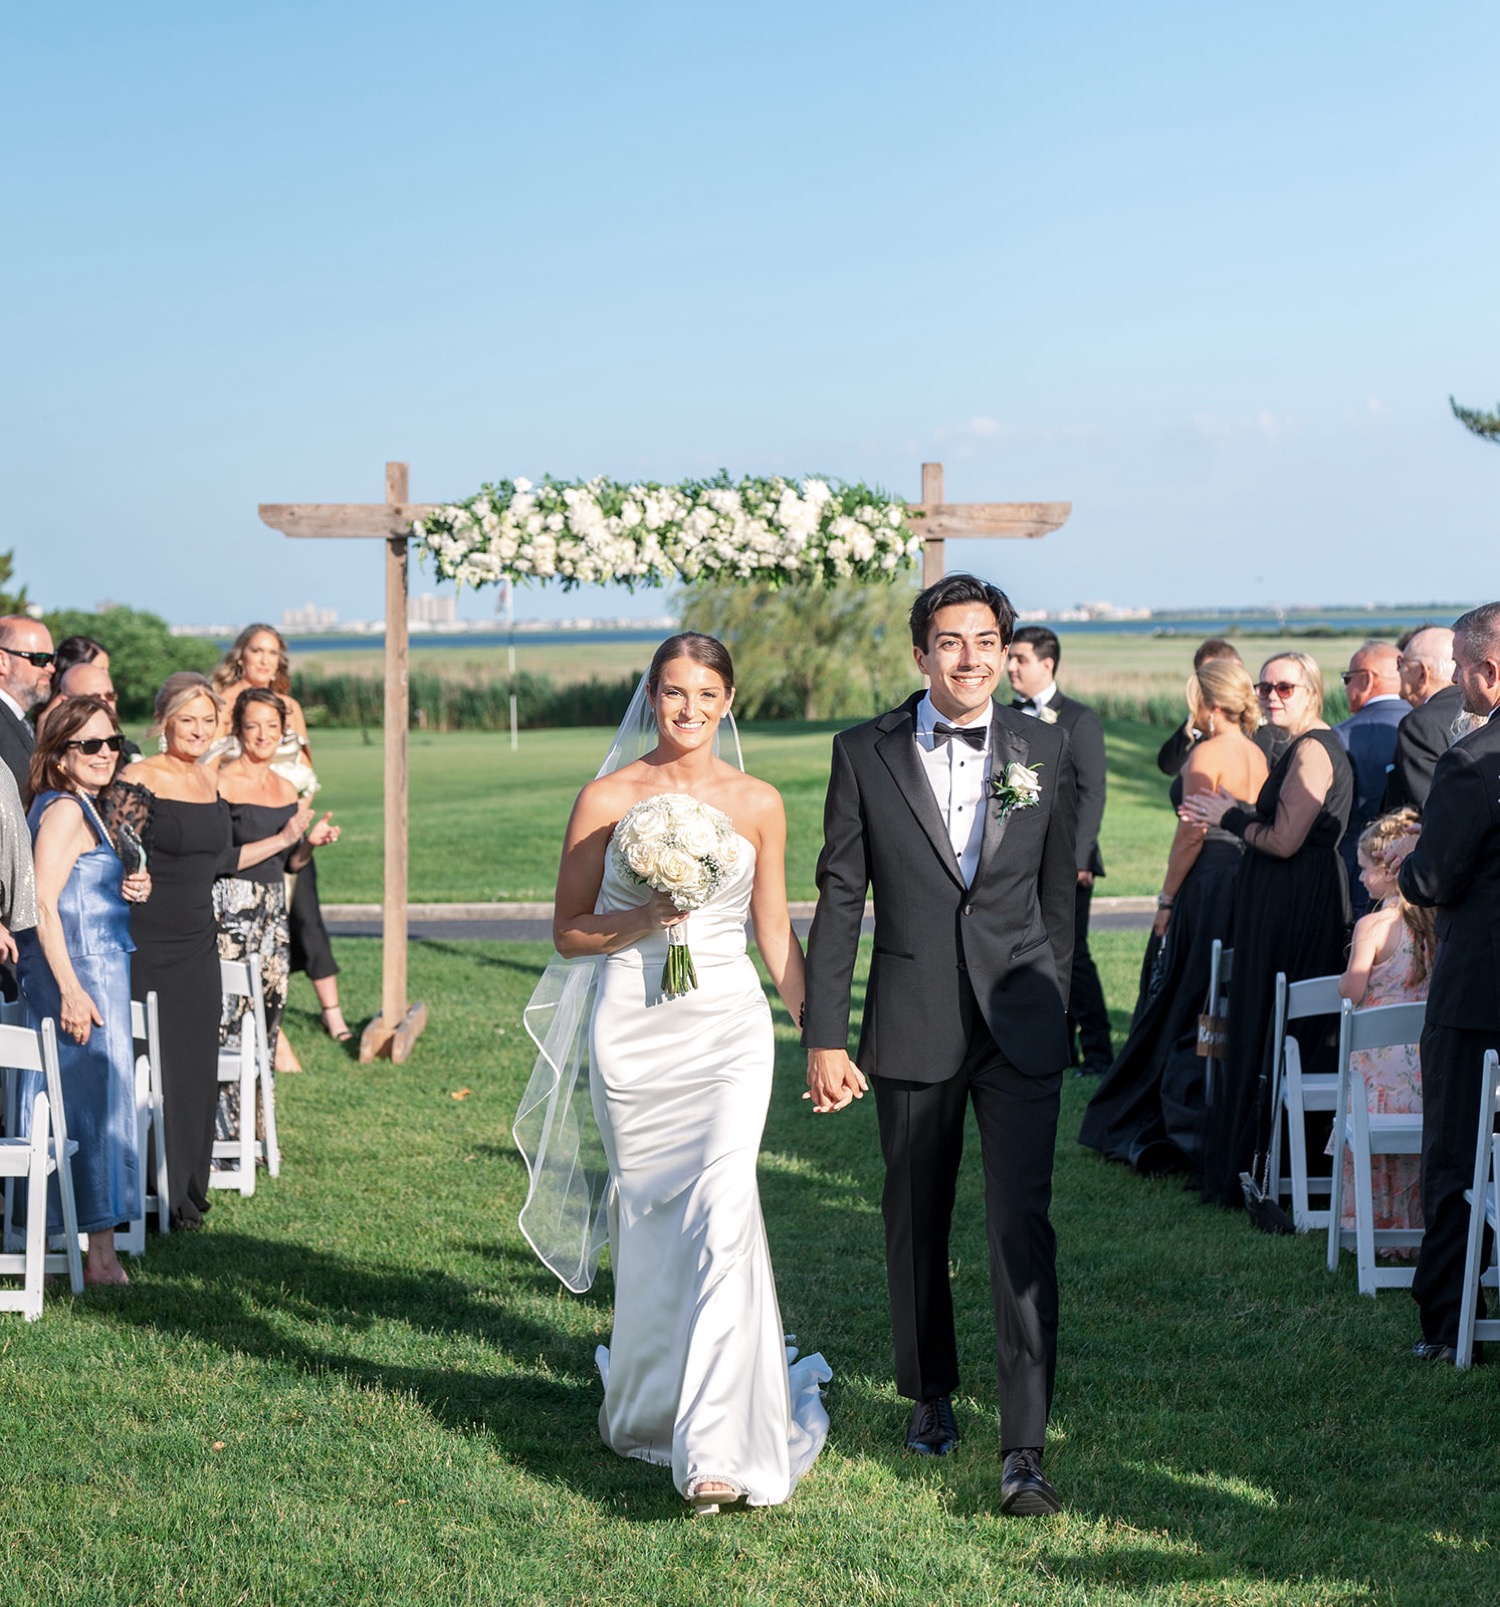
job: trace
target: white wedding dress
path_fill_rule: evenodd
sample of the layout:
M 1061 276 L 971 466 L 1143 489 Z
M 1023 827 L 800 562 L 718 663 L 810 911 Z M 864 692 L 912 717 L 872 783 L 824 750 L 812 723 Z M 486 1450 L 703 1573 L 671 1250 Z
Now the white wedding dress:
M 664 930 L 602 960 L 590 1036 L 593 1106 L 617 1191 L 609 1225 L 616 1302 L 611 1345 L 597 1353 L 606 1391 L 599 1422 L 604 1440 L 617 1454 L 671 1467 L 675 1485 L 686 1497 L 698 1481 L 727 1481 L 754 1506 L 783 1503 L 822 1448 L 829 1427 L 819 1388 L 831 1375 L 820 1354 L 796 1360 L 782 1327 L 756 1180 L 757 1155 L 772 1088 L 773 1034 L 770 1010 L 746 948 L 745 931 L 754 873 L 754 848 L 740 837 L 741 855 L 711 903 L 690 915 L 685 928 L 700 986 L 683 996 L 664 997 L 659 987 L 668 942 Z M 630 908 L 648 900 L 650 889 L 624 884 L 607 856 L 598 910 Z

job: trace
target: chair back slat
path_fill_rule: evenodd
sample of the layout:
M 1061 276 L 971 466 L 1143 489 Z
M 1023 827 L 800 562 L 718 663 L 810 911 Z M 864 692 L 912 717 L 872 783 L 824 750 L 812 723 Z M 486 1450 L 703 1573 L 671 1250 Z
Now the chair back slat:
M 1359 1010 L 1350 1009 L 1347 1014 L 1347 1042 L 1341 1032 L 1341 1045 L 1346 1053 L 1420 1043 L 1425 1015 L 1425 1001 L 1399 1003 Z
M 1289 983 L 1287 989 L 1286 1019 L 1293 1020 L 1324 1015 L 1339 1015 L 1343 999 L 1339 991 L 1339 975 L 1326 975 Z

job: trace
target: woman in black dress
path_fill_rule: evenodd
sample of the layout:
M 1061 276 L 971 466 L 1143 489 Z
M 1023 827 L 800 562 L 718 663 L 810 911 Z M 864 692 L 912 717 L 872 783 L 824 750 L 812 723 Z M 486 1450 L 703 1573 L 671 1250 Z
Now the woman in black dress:
M 1238 1209 L 1246 1203 L 1240 1173 L 1251 1172 L 1267 1131 L 1274 982 L 1279 971 L 1292 981 L 1344 971 L 1351 909 L 1346 874 L 1338 845 L 1348 822 L 1354 794 L 1353 773 L 1341 743 L 1322 719 L 1323 684 L 1317 662 L 1303 653 L 1286 653 L 1265 662 L 1256 688 L 1269 723 L 1288 731 L 1291 741 L 1252 805 L 1239 803 L 1225 790 L 1184 800 L 1182 818 L 1227 830 L 1244 841 L 1246 850 L 1237 888 L 1233 928 L 1234 963 L 1229 994 L 1229 1038 L 1222 1083 L 1209 1110 L 1203 1185 L 1203 1200 Z M 1326 1047 L 1316 1025 L 1303 1043 L 1304 1065 L 1313 1070 Z
M 1079 1134 L 1080 1142 L 1145 1174 L 1197 1169 L 1203 1148 L 1205 1062 L 1197 1053 L 1197 1022 L 1209 981 L 1213 941 L 1231 939 L 1235 884 L 1243 849 L 1242 841 L 1221 827 L 1205 828 L 1180 819 L 1168 860 L 1130 1034 L 1089 1104 Z M 1254 737 L 1262 714 L 1251 679 L 1238 657 L 1206 660 L 1188 681 L 1189 727 L 1200 733 L 1170 791 L 1175 811 L 1187 795 L 1212 794 L 1220 785 L 1236 796 L 1256 796 L 1268 777 L 1266 760 Z
M 212 895 L 214 879 L 297 845 L 312 813 L 300 808 L 277 835 L 237 850 L 231 846 L 230 806 L 218 796 L 216 772 L 198 762 L 214 739 L 220 719 L 219 699 L 203 676 L 187 671 L 170 675 L 158 694 L 155 708 L 160 753 L 131 767 L 127 784 L 150 793 L 150 868 L 154 888 L 149 902 L 132 906 L 132 998 L 143 1001 L 150 990 L 157 992 L 160 1021 L 165 1140 L 172 1226 L 181 1229 L 197 1228 L 207 1207 L 216 1102 L 221 993 L 217 931 Z

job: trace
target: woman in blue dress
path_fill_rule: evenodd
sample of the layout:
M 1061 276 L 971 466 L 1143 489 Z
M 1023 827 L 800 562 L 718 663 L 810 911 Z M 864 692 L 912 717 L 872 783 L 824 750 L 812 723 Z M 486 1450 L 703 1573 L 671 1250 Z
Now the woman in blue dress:
M 64 701 L 46 723 L 33 755 L 30 776 L 34 797 L 29 813 L 36 872 L 38 919 L 36 928 L 18 933 L 20 989 L 31 1025 L 50 1017 L 56 1024 L 67 1133 L 79 1145 L 71 1166 L 79 1229 L 90 1236 L 84 1282 L 103 1285 L 129 1282 L 115 1250 L 115 1227 L 142 1215 L 142 1183 L 138 1150 L 130 982 L 130 905 L 149 897 L 149 875 L 132 867 L 129 875 L 103 824 L 95 801 L 114 776 L 123 742 L 111 710 L 98 698 L 80 697 Z M 63 1231 L 55 1181 L 49 1192 L 49 1231 Z M 22 1111 L 31 1109 L 30 1091 L 23 1089 Z

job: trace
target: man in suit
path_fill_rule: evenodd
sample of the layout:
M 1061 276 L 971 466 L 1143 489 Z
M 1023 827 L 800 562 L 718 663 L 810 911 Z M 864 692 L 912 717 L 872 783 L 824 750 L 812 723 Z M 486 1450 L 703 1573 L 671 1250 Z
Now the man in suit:
M 1463 1289 L 1469 1209 L 1462 1195 L 1472 1179 L 1484 1053 L 1500 1046 L 1500 718 L 1500 601 L 1465 614 L 1454 626 L 1453 652 L 1463 709 L 1485 722 L 1442 753 L 1435 764 L 1419 837 L 1399 868 L 1400 891 L 1413 903 L 1435 907 L 1438 948 L 1430 984 L 1420 1049 L 1423 1091 L 1421 1190 L 1425 1230 L 1411 1291 L 1421 1314 L 1422 1338 L 1412 1349 L 1418 1360 L 1453 1361 Z
M 29 807 L 31 796 L 29 781 L 30 762 L 35 739 L 33 729 L 27 717 L 33 708 L 47 700 L 52 682 L 53 642 L 45 624 L 26 616 L 0 617 L 0 758 L 14 774 L 24 807 Z
M 1454 630 L 1430 625 L 1415 632 L 1399 655 L 1400 691 L 1412 710 L 1399 724 L 1390 775 L 1383 800 L 1384 811 L 1410 806 L 1421 812 L 1426 802 L 1437 761 L 1452 741 L 1451 728 L 1462 707 L 1462 694 L 1454 681 Z
M 1062 693 L 1055 681 L 1061 646 L 1055 633 L 1042 626 L 1022 626 L 1014 632 L 1007 659 L 1007 674 L 1016 697 L 1012 707 L 1043 722 L 1060 724 L 1068 733 L 1077 775 L 1077 814 L 1074 940 L 1070 994 L 1070 1056 L 1082 1075 L 1101 1075 L 1111 1067 L 1114 1057 L 1107 1008 L 1098 973 L 1087 943 L 1094 880 L 1105 874 L 1098 839 L 1106 802 L 1106 755 L 1102 722 L 1094 709 Z
M 905 1444 L 916 1453 L 945 1456 L 960 1439 L 951 1401 L 959 1379 L 948 1246 L 966 1109 L 972 1099 L 980 1133 L 1001 1410 L 1001 1510 L 1024 1515 L 1057 1512 L 1061 1502 L 1040 1467 L 1055 1370 L 1058 1292 L 1049 1199 L 1062 1073 L 1067 1057 L 1067 1006 L 1075 883 L 1075 774 L 1066 731 L 994 703 L 1016 615 L 1004 592 L 972 576 L 955 574 L 924 590 L 911 611 L 914 658 L 930 686 L 895 710 L 835 737 L 818 872 L 819 900 L 809 940 L 803 1038 L 808 1054 L 808 1094 L 817 1113 L 841 1110 L 873 1083 L 885 1171 L 883 1210 L 898 1389 L 915 1402 Z M 856 1065 L 847 1054 L 852 978 L 868 886 L 875 908 L 874 948 Z
M 1410 709 L 1400 695 L 1399 655 L 1393 643 L 1367 642 L 1354 653 L 1342 677 L 1352 714 L 1333 728 L 1349 756 L 1355 777 L 1355 799 L 1349 823 L 1339 846 L 1347 868 L 1354 916 L 1358 917 L 1371 909 L 1371 901 L 1358 877 L 1357 844 L 1362 830 L 1382 812 L 1382 803 L 1395 750 L 1398 728 Z

